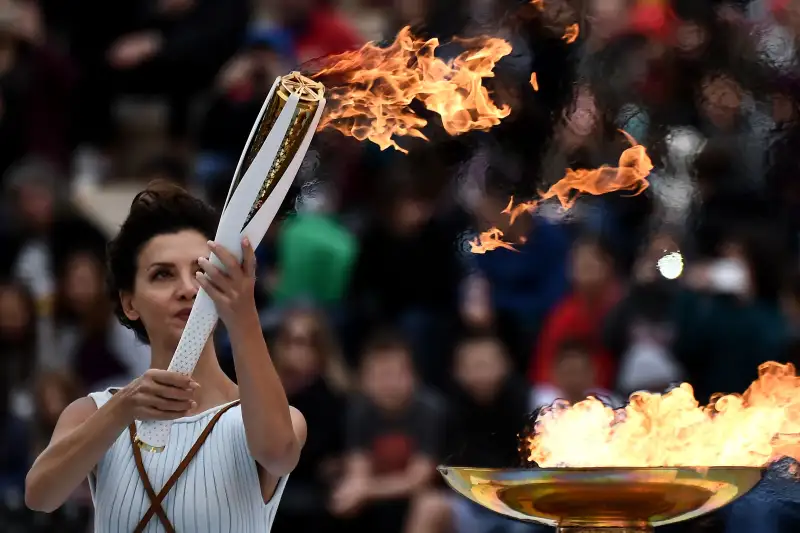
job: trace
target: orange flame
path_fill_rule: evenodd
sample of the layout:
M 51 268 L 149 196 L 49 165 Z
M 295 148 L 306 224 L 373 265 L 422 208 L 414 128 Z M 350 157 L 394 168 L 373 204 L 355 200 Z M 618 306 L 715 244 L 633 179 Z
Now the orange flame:
M 647 178 L 654 167 L 644 147 L 638 144 L 634 138 L 625 132 L 621 131 L 632 146 L 620 155 L 618 167 L 602 166 L 596 169 L 582 169 L 576 170 L 568 169 L 565 176 L 544 193 L 540 193 L 541 199 L 557 198 L 565 210 L 572 207 L 580 194 L 600 195 L 617 191 L 631 191 L 633 195 L 638 195 L 648 188 L 649 184 Z
M 505 242 L 502 238 L 504 234 L 499 228 L 490 228 L 488 231 L 482 232 L 474 240 L 470 241 L 471 252 L 477 254 L 482 254 L 500 248 L 509 249 L 513 251 L 518 251 L 509 243 Z
M 567 44 L 571 44 L 575 42 L 579 35 L 579 26 L 576 22 L 567 27 L 563 36 L 562 39 L 565 40 Z
M 539 91 L 539 87 L 538 82 L 537 75 L 535 72 L 531 74 L 530 83 L 534 91 Z
M 427 121 L 416 114 L 410 107 L 415 99 L 441 117 L 443 127 L 452 136 L 475 130 L 486 130 L 496 125 L 512 111 L 506 105 L 499 107 L 489 98 L 488 90 L 482 85 L 483 79 L 493 77 L 493 70 L 497 62 L 512 51 L 511 44 L 501 39 L 485 37 L 460 41 L 467 50 L 454 59 L 446 62 L 434 56 L 439 43 L 437 39 L 424 40 L 413 38 L 409 26 L 401 30 L 393 44 L 384 49 L 370 42 L 360 50 L 329 58 L 329 66 L 315 74 L 313 78 L 330 77 L 334 82 L 325 84 L 329 87 L 326 111 L 319 128 L 332 128 L 360 140 L 369 140 L 380 146 L 382 150 L 392 147 L 407 154 L 393 139 L 397 136 L 408 136 L 427 139 L 421 130 L 427 125 Z
M 509 203 L 505 209 L 500 213 L 509 215 L 510 222 L 508 223 L 513 224 L 518 217 L 519 216 L 524 213 L 533 211 L 539 203 L 535 200 L 526 202 L 522 202 L 514 206 L 514 199 L 512 195 L 509 201 Z
M 565 176 L 546 191 L 539 193 L 540 199 L 514 204 L 513 196 L 502 213 L 509 215 L 511 225 L 521 214 L 534 211 L 541 201 L 556 198 L 564 209 L 570 209 L 581 194 L 600 195 L 617 191 L 631 191 L 632 195 L 640 194 L 649 187 L 647 178 L 654 167 L 644 147 L 638 144 L 635 139 L 626 132 L 621 131 L 631 145 L 620 155 L 618 167 L 602 166 L 596 169 L 567 170 Z M 514 249 L 512 244 L 502 240 L 503 233 L 496 228 L 491 228 L 471 243 L 473 252 L 482 253 L 499 248 L 507 248 Z
M 562 467 L 743 466 L 762 467 L 786 455 L 800 460 L 800 380 L 793 365 L 770 362 L 759 366 L 759 377 L 744 394 L 722 396 L 703 407 L 694 397 L 692 386 L 685 383 L 665 394 L 635 393 L 626 408 L 614 411 L 593 397 L 571 406 L 566 402 L 542 410 L 536 422 L 535 433 L 523 441 L 529 460 L 543 467 Z
M 530 0 L 530 4 L 534 6 L 541 11 L 542 10 L 544 9 L 544 4 L 543 0 Z

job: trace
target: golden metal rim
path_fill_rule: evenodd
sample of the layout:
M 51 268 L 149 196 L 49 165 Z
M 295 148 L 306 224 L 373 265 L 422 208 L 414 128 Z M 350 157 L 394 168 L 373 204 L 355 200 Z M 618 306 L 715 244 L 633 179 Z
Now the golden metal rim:
M 578 527 L 569 526 L 565 527 L 556 527 L 556 533 L 651 533 L 654 531 L 653 527 L 648 526 L 638 527 L 620 527 L 590 526 Z
M 319 102 L 324 98 L 325 88 L 323 84 L 313 80 L 296 71 L 282 77 L 280 84 L 283 89 L 290 94 L 297 94 L 300 100 L 306 102 Z
M 559 527 L 572 533 L 605 531 L 612 532 L 634 531 L 643 528 L 670 524 L 696 518 L 730 503 L 753 488 L 762 478 L 765 469 L 760 467 L 735 466 L 693 467 L 582 467 L 560 468 L 488 468 L 439 466 L 439 470 L 448 485 L 458 494 L 484 507 L 509 517 Z M 589 506 L 581 510 L 572 509 L 518 508 L 513 504 L 536 501 L 543 491 L 558 496 L 577 489 L 580 494 L 594 494 L 597 490 L 627 491 L 634 485 L 646 485 L 666 493 L 692 488 L 708 490 L 711 497 L 682 509 L 673 509 L 668 513 L 647 511 L 647 516 L 608 515 L 592 514 L 597 510 Z M 524 497 L 520 497 L 520 491 L 527 491 Z
M 615 472 L 642 472 L 647 471 L 662 472 L 668 470 L 718 471 L 725 470 L 745 471 L 759 470 L 764 471 L 765 467 L 739 466 L 724 466 L 720 465 L 712 466 L 659 466 L 637 467 L 577 467 L 527 468 L 523 467 L 511 468 L 503 468 L 489 467 L 485 468 L 470 466 L 446 465 L 439 465 L 436 470 L 440 471 L 454 469 L 464 472 L 505 473 L 537 472 L 552 473 L 564 472 L 565 473 L 578 473 L 583 472 L 592 473 Z

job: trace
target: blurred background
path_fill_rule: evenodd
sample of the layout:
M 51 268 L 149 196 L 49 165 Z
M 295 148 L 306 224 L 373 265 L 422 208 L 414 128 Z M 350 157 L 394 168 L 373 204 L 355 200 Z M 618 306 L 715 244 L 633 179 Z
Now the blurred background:
M 318 133 L 284 211 L 259 248 L 259 295 L 263 329 L 291 403 L 304 412 L 311 430 L 300 464 L 286 487 L 274 532 L 362 530 L 384 533 L 510 533 L 539 531 L 483 512 L 445 490 L 432 467 L 440 462 L 478 466 L 518 466 L 517 437 L 531 411 L 558 398 L 578 400 L 590 392 L 618 404 L 634 390 L 660 391 L 685 379 L 704 403 L 715 392 L 742 392 L 756 377 L 760 362 L 798 360 L 800 335 L 800 106 L 800 0 L 546 0 L 538 4 L 508 0 L 0 0 L 0 366 L 0 532 L 88 532 L 92 505 L 86 488 L 54 515 L 28 513 L 23 504 L 24 476 L 65 406 L 82 394 L 125 382 L 148 367 L 148 350 L 113 319 L 104 284 L 105 243 L 125 216 L 134 194 L 155 177 L 176 181 L 220 207 L 247 136 L 273 79 L 322 56 L 352 50 L 371 40 L 390 42 L 406 24 L 424 38 L 491 35 L 511 41 L 515 51 L 499 63 L 488 86 L 494 99 L 511 105 L 512 114 L 493 130 L 449 137 L 438 128 L 426 140 L 402 141 L 408 155 L 328 131 Z M 646 147 L 654 166 L 646 192 L 581 197 L 568 212 L 549 202 L 510 225 L 501 213 L 511 195 L 528 200 L 574 169 L 616 164 L 627 142 L 616 130 L 624 129 Z M 799 482 L 778 477 L 775 491 L 750 497 L 708 519 L 676 530 L 768 533 L 800 531 Z M 471 254 L 468 242 L 490 226 L 500 228 L 517 249 Z M 215 337 L 225 371 L 236 374 L 223 328 Z M 367 483 L 353 468 L 359 458 L 371 461 L 374 479 Z M 562 37 L 571 23 L 581 30 L 574 43 Z M 531 73 L 536 71 L 539 90 L 531 88 Z

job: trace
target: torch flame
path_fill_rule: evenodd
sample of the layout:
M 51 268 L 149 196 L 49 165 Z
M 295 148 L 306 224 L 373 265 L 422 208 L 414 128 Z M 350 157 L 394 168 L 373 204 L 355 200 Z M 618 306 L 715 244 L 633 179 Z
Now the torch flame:
M 579 35 L 579 26 L 576 22 L 567 27 L 564 34 L 562 38 L 567 44 L 571 44 L 575 42 Z
M 542 467 L 618 467 L 739 466 L 762 467 L 782 457 L 800 458 L 800 380 L 793 365 L 770 362 L 760 366 L 758 379 L 742 394 L 720 395 L 706 406 L 701 406 L 695 398 L 692 387 L 685 383 L 665 394 L 634 393 L 625 409 L 613 410 L 597 399 L 591 398 L 572 405 L 565 402 L 543 409 L 536 421 L 533 435 L 523 438 L 523 445 L 528 460 Z
M 649 185 L 647 178 L 654 167 L 644 147 L 638 144 L 635 139 L 626 132 L 621 131 L 631 145 L 620 156 L 617 167 L 602 166 L 596 169 L 580 169 L 576 170 L 568 169 L 565 176 L 544 193 L 540 193 L 542 199 L 557 198 L 564 209 L 570 209 L 580 194 L 600 195 L 617 191 L 631 191 L 632 195 L 637 195 L 647 189 Z
M 502 239 L 504 234 L 500 229 L 492 227 L 487 231 L 480 233 L 478 237 L 470 242 L 471 252 L 477 254 L 483 254 L 498 248 L 505 248 L 513 251 L 517 251 L 511 244 L 506 242 Z
M 334 81 L 325 85 L 329 87 L 326 112 L 320 123 L 320 129 L 331 128 L 360 140 L 372 141 L 384 150 L 390 147 L 408 153 L 394 141 L 397 136 L 408 136 L 427 139 L 421 131 L 428 123 L 409 107 L 415 99 L 440 116 L 444 129 L 452 136 L 475 130 L 486 130 L 496 125 L 511 112 L 510 107 L 494 105 L 482 80 L 494 76 L 493 70 L 497 62 L 512 51 L 511 44 L 501 39 L 485 37 L 460 41 L 467 50 L 449 62 L 434 56 L 440 42 L 436 39 L 425 40 L 413 38 L 409 26 L 401 30 L 393 44 L 384 49 L 371 42 L 359 50 L 328 58 L 329 65 L 315 74 L 314 78 L 330 77 Z
M 647 178 L 654 167 L 644 147 L 638 144 L 635 139 L 626 132 L 621 131 L 631 145 L 620 155 L 618 167 L 602 166 L 596 169 L 568 169 L 564 177 L 544 192 L 539 193 L 540 199 L 520 203 L 515 206 L 513 196 L 502 213 L 509 215 L 511 225 L 521 214 L 534 211 L 541 201 L 556 198 L 564 209 L 570 209 L 581 194 L 600 195 L 616 191 L 631 191 L 632 195 L 640 194 L 649 187 Z M 499 248 L 514 249 L 511 243 L 502 240 L 503 232 L 496 228 L 491 228 L 471 242 L 473 253 L 482 253 Z
M 513 196 L 509 199 L 509 203 L 505 209 L 500 213 L 509 215 L 509 223 L 512 224 L 516 221 L 517 217 L 524 213 L 533 211 L 538 204 L 538 201 L 521 202 L 515 205 Z
M 539 91 L 539 86 L 538 82 L 537 75 L 535 72 L 531 74 L 530 83 L 534 91 Z

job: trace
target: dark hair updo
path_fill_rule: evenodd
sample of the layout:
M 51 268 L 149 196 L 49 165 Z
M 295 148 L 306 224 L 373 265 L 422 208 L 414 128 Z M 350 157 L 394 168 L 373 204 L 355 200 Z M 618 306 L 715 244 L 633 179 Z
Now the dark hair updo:
M 114 312 L 121 324 L 133 330 L 140 341 L 149 344 L 149 339 L 141 320 L 130 320 L 125 314 L 121 304 L 120 291 L 134 291 L 138 258 L 143 247 L 153 238 L 161 235 L 172 234 L 187 230 L 196 230 L 209 239 L 214 239 L 219 216 L 212 208 L 183 189 L 169 182 L 158 181 L 152 183 L 143 191 L 136 195 L 132 203 L 129 214 L 115 238 L 109 242 L 107 249 L 108 265 L 108 286 L 109 294 L 114 304 Z

